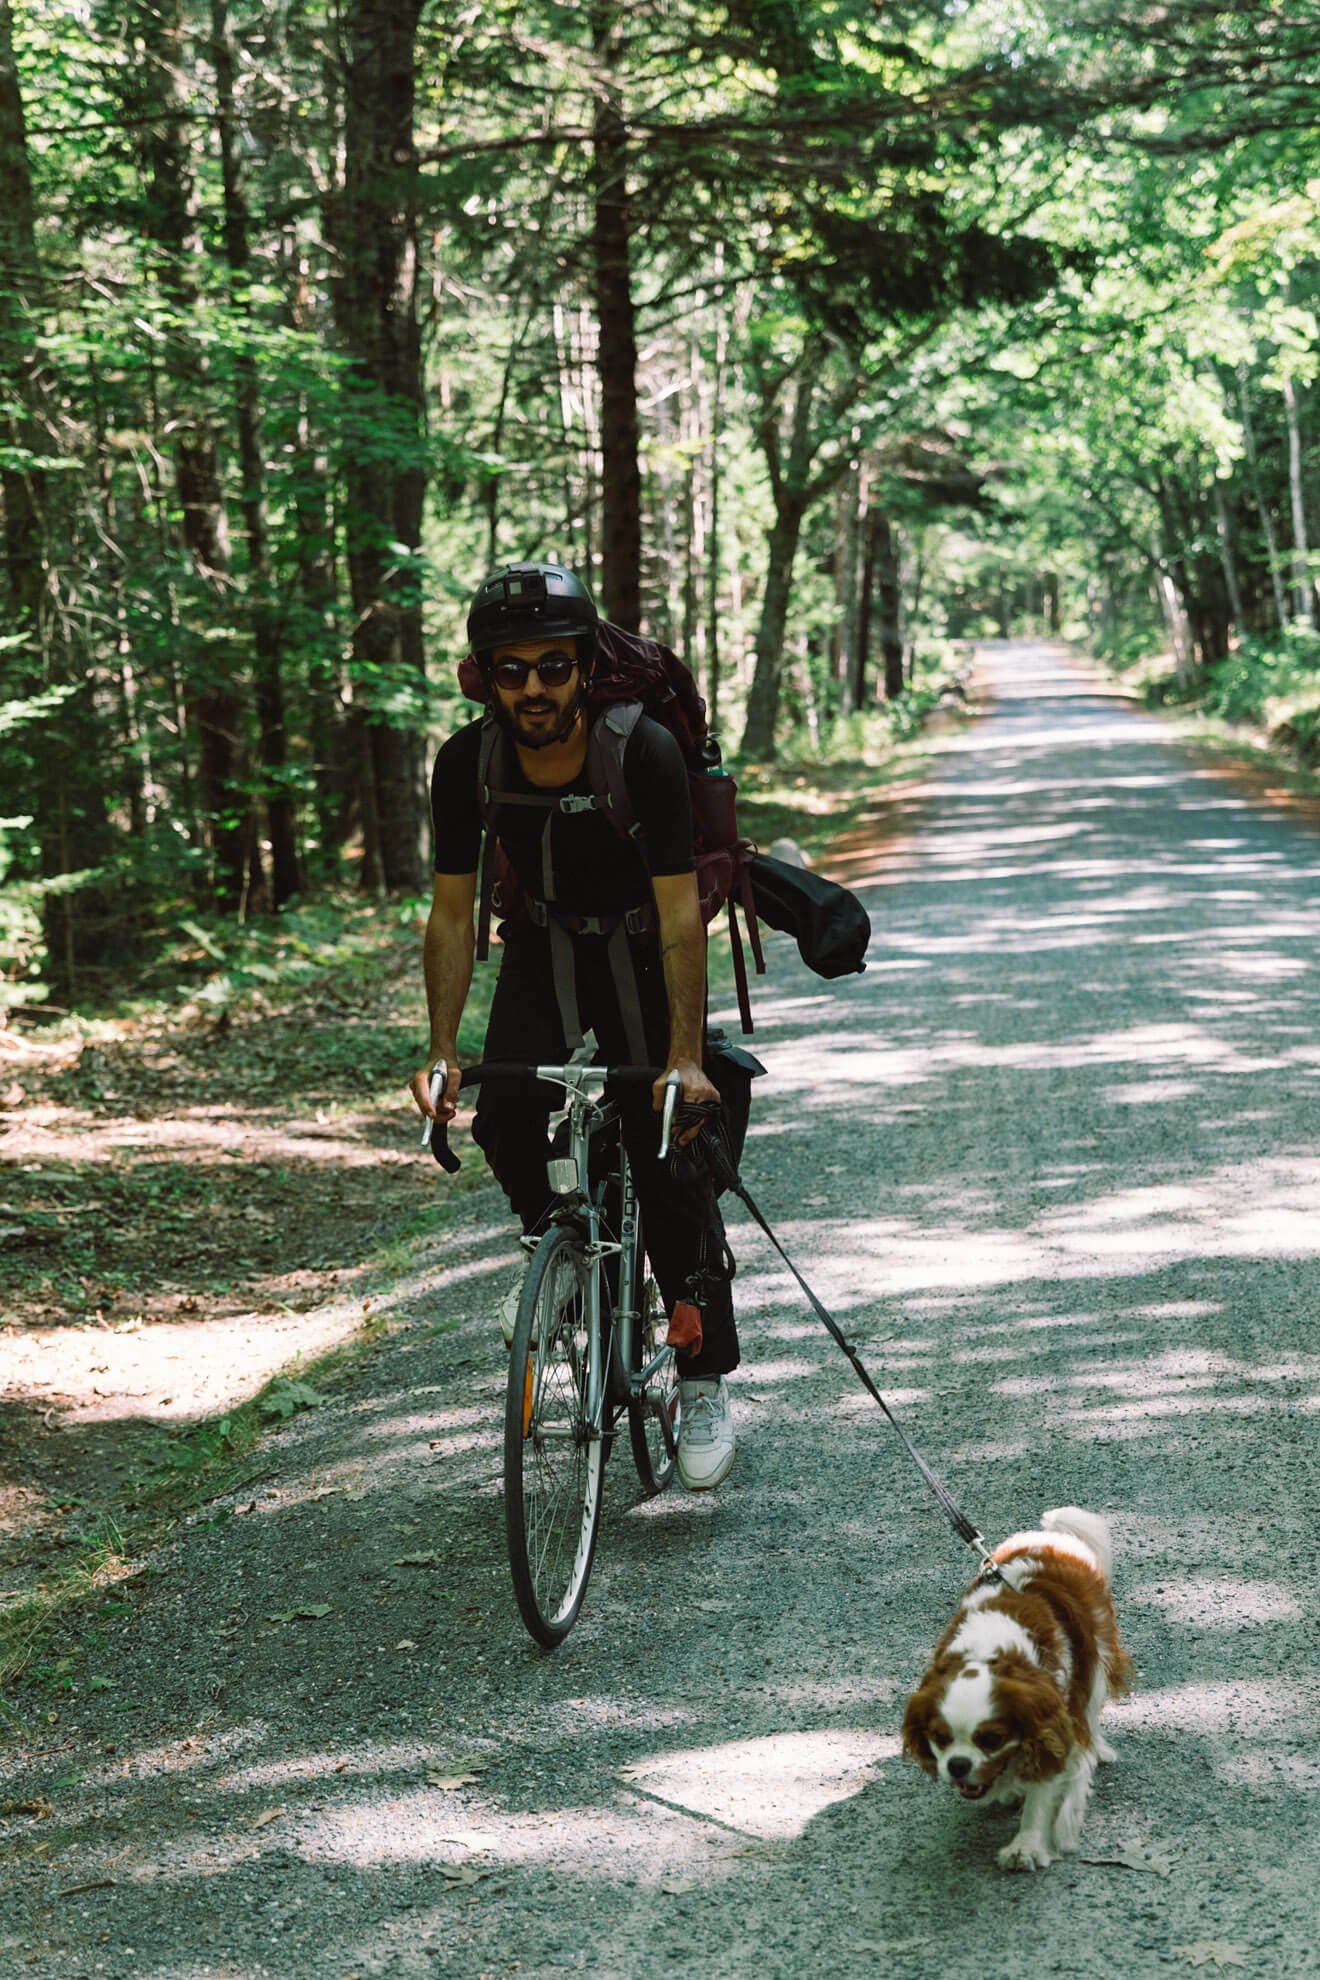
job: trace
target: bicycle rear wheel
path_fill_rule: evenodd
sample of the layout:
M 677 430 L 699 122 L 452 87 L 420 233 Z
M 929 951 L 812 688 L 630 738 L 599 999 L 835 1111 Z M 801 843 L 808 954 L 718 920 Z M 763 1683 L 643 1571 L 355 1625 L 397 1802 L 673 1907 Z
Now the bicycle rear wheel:
M 677 1369 L 671 1355 L 636 1399 L 628 1400 L 629 1433 L 634 1463 L 644 1492 L 651 1497 L 665 1490 L 674 1478 L 680 1410 Z M 648 1276 L 641 1287 L 636 1322 L 632 1330 L 632 1370 L 634 1374 L 652 1360 L 663 1341 L 665 1322 L 663 1305 L 656 1282 Z
M 589 1268 L 579 1234 L 561 1225 L 543 1236 L 527 1269 L 510 1354 L 504 1437 L 505 1520 L 511 1575 L 521 1616 L 532 1637 L 549 1648 L 563 1640 L 577 1618 L 591 1571 L 601 1511 L 603 1445 L 587 1418 L 588 1330 L 586 1291 Z

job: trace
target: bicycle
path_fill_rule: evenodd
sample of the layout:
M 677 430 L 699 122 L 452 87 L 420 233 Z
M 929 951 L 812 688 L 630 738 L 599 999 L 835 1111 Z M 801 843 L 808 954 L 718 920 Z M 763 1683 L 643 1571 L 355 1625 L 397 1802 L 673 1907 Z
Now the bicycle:
M 480 1064 L 462 1073 L 461 1088 L 492 1079 L 534 1079 L 563 1088 L 567 1105 L 546 1169 L 557 1202 L 544 1232 L 521 1240 L 529 1253 L 510 1350 L 504 1426 L 504 1498 L 509 1563 L 519 1612 L 532 1637 L 549 1648 L 565 1639 L 580 1612 L 593 1565 L 600 1521 L 604 1463 L 626 1412 L 632 1456 L 645 1495 L 664 1492 L 674 1476 L 681 1409 L 674 1351 L 663 1339 L 666 1322 L 655 1281 L 646 1275 L 640 1210 L 615 1103 L 605 1098 L 607 1084 L 655 1083 L 655 1070 L 574 1063 L 547 1066 Z M 681 1082 L 673 1073 L 666 1083 L 660 1142 L 661 1160 L 668 1154 Z M 423 1136 L 444 1168 L 457 1168 L 443 1126 Z

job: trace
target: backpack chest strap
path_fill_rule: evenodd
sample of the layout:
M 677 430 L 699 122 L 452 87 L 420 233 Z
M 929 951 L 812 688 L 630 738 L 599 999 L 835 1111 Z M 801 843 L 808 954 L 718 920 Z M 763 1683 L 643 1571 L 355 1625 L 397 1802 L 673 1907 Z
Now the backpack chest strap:
M 554 796 L 531 793 L 497 791 L 493 790 L 487 795 L 490 807 L 519 806 L 572 815 L 598 810 L 607 811 L 613 809 L 610 797 L 593 794 L 571 794 Z
M 611 937 L 620 926 L 628 936 L 638 936 L 653 933 L 658 926 L 658 919 L 653 902 L 644 902 L 633 908 L 617 913 L 600 916 L 575 913 L 550 904 L 534 896 L 524 895 L 524 901 L 529 918 L 535 926 L 546 928 L 553 922 L 574 935 L 597 937 Z

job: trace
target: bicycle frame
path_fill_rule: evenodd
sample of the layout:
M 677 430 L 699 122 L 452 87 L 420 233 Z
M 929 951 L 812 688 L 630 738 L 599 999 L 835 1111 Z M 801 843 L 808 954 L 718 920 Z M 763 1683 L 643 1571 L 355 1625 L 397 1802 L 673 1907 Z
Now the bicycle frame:
M 664 1344 L 643 1369 L 632 1372 L 633 1331 L 640 1317 L 641 1214 L 626 1147 L 620 1135 L 620 1209 L 618 1238 L 610 1238 L 603 1225 L 601 1193 L 591 1189 L 589 1164 L 592 1134 L 606 1127 L 615 1109 L 602 1103 L 606 1077 L 605 1068 L 569 1065 L 536 1067 L 537 1079 L 564 1087 L 568 1105 L 570 1151 L 567 1157 L 551 1158 L 547 1166 L 551 1187 L 562 1200 L 554 1221 L 569 1219 L 586 1226 L 588 1273 L 586 1295 L 588 1355 L 585 1409 L 592 1437 L 604 1436 L 610 1395 L 602 1291 L 602 1266 L 609 1257 L 619 1258 L 619 1288 L 610 1343 L 618 1376 L 618 1405 L 642 1398 L 646 1385 L 673 1356 L 673 1348 Z M 668 1148 L 677 1093 L 671 1080 L 666 1096 L 661 1139 L 662 1152 Z
M 587 1051 L 563 1065 L 484 1064 L 461 1073 L 460 1086 L 504 1077 L 560 1090 L 565 1097 L 568 1152 L 547 1158 L 547 1179 L 555 1199 L 544 1230 L 521 1240 L 531 1254 L 513 1331 L 504 1413 L 505 1512 L 510 1564 L 518 1607 L 531 1635 L 546 1648 L 561 1642 L 576 1619 L 592 1568 L 600 1520 L 604 1464 L 621 1417 L 625 1417 L 634 1463 L 646 1494 L 664 1491 L 674 1473 L 681 1400 L 671 1346 L 646 1343 L 647 1365 L 634 1373 L 631 1366 L 640 1333 L 649 1336 L 653 1317 L 642 1253 L 642 1221 L 634 1176 L 620 1131 L 618 1229 L 606 1227 L 610 1180 L 592 1181 L 592 1138 L 613 1123 L 618 1107 L 605 1091 L 612 1081 L 653 1084 L 661 1076 L 649 1068 L 592 1066 Z M 665 1077 L 659 1157 L 668 1153 L 682 1079 L 674 1070 Z M 428 1121 L 431 1154 L 449 1172 L 460 1165 L 448 1146 L 445 1121 Z M 613 1301 L 603 1281 L 603 1266 L 616 1259 L 619 1283 Z M 432 1079 L 433 1103 L 444 1089 L 446 1070 L 438 1065 Z

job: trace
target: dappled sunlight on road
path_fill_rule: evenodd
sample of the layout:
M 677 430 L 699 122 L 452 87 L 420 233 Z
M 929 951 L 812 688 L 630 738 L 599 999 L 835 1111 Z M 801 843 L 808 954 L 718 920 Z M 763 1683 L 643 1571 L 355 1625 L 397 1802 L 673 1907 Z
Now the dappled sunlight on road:
M 1168 1582 L 1141 1582 L 1126 1589 L 1125 1609 L 1153 1608 L 1163 1613 L 1170 1621 L 1196 1628 L 1238 1628 L 1244 1625 L 1299 1621 L 1305 1614 L 1301 1602 L 1278 1582 L 1237 1578 L 1184 1577 Z
M 796 1837 L 822 1808 L 861 1792 L 879 1762 L 898 1758 L 900 1743 L 894 1735 L 833 1730 L 828 1732 L 798 1732 L 681 1751 L 629 1763 L 625 1778 L 652 1798 L 766 1840 Z
M 1119 1733 L 1138 1727 L 1158 1732 L 1209 1735 L 1230 1729 L 1253 1740 L 1278 1735 L 1304 1736 L 1313 1740 L 1320 1731 L 1320 1687 L 1288 1678 L 1225 1678 L 1154 1687 L 1144 1686 L 1135 1695 L 1110 1706 L 1106 1721 Z

